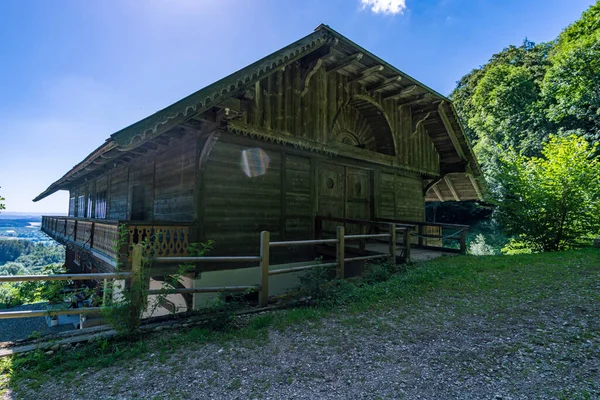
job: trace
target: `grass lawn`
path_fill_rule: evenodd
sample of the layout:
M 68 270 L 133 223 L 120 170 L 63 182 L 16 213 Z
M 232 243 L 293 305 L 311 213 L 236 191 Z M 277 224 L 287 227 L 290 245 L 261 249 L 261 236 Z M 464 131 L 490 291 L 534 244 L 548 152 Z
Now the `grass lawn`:
M 132 342 L 102 340 L 48 356 L 41 352 L 2 360 L 2 384 L 5 398 L 206 398 L 224 397 L 231 398 L 324 398 L 355 397 L 366 393 L 368 398 L 413 398 L 417 393 L 424 398 L 528 398 L 591 399 L 600 398 L 600 251 L 590 248 L 575 251 L 515 256 L 470 256 L 448 257 L 412 266 L 382 282 L 343 283 L 335 288 L 335 301 L 324 301 L 321 306 L 286 310 L 251 316 L 219 330 L 199 327 L 156 333 Z

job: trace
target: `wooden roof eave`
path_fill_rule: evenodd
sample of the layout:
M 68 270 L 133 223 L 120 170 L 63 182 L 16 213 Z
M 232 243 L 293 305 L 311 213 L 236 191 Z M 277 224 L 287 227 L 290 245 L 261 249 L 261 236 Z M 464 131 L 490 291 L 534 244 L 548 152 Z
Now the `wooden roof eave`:
M 296 61 L 323 46 L 331 36 L 324 31 L 314 32 L 295 42 L 253 63 L 161 110 L 111 135 L 107 141 L 111 147 L 106 151 L 118 148 L 119 151 L 129 151 L 156 137 L 189 118 L 218 104 L 240 90 L 268 76 L 277 70 Z M 32 201 L 36 202 L 59 190 L 66 189 L 66 185 L 77 175 L 88 162 L 93 162 L 101 155 L 97 152 L 107 145 L 105 143 L 50 186 Z

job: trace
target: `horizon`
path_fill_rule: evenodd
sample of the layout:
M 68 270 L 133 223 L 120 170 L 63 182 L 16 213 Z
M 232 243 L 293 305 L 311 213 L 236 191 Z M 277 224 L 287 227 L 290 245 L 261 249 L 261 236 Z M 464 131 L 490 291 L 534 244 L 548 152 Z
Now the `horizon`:
M 447 96 L 462 76 L 487 62 L 491 56 L 512 44 L 520 45 L 525 38 L 535 42 L 551 41 L 595 1 L 575 0 L 567 3 L 556 0 L 522 2 L 510 0 L 500 5 L 490 1 L 441 0 L 421 1 L 337 0 L 325 3 L 312 0 L 301 3 L 282 1 L 272 8 L 270 0 L 248 3 L 231 0 L 218 2 L 188 0 L 175 3 L 150 1 L 142 8 L 133 1 L 80 2 L 71 0 L 50 4 L 39 0 L 27 3 L 7 2 L 0 6 L 6 21 L 0 29 L 0 47 L 8 60 L 0 68 L 0 78 L 6 94 L 0 100 L 0 130 L 16 134 L 3 136 L 0 157 L 4 162 L 4 173 L 0 178 L 0 195 L 6 198 L 6 212 L 66 215 L 68 206 L 68 193 L 62 190 L 37 203 L 30 201 L 83 159 L 113 133 L 228 75 L 310 33 L 320 24 L 324 23 L 429 87 Z M 210 32 L 219 32 L 217 41 Z

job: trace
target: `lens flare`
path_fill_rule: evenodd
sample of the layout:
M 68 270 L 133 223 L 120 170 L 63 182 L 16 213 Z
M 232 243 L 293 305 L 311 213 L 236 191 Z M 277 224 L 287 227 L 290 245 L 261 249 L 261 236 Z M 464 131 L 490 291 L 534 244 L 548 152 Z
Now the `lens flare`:
M 270 160 L 268 154 L 263 150 L 259 148 L 252 148 L 241 151 L 241 167 L 245 174 L 249 177 L 257 177 L 266 174 L 269 164 Z

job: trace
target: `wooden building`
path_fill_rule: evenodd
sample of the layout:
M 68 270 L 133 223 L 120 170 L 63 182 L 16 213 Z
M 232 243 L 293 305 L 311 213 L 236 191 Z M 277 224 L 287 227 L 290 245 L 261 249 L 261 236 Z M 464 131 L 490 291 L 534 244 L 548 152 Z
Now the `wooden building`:
M 118 224 L 128 226 L 128 243 L 151 240 L 157 254 L 185 255 L 190 242 L 213 240 L 216 246 L 210 254 L 257 254 L 259 231 L 270 230 L 272 240 L 312 239 L 317 215 L 370 220 L 377 218 L 424 221 L 426 201 L 455 201 L 480 199 L 482 191 L 481 172 L 450 101 L 328 27 L 322 24 L 313 33 L 202 89 L 156 113 L 117 132 L 33 201 L 38 201 L 61 189 L 70 191 L 69 217 L 45 217 L 42 230 L 66 245 L 69 268 L 105 271 L 115 267 Z

